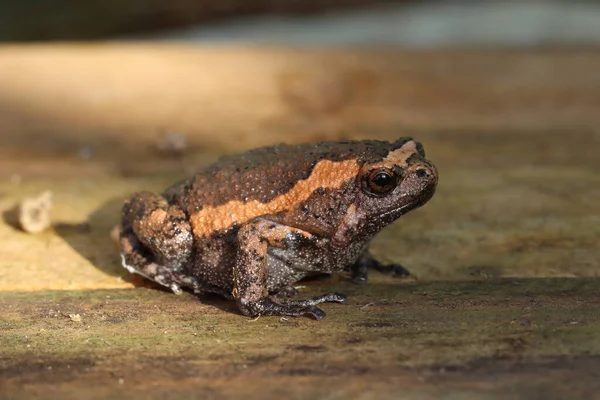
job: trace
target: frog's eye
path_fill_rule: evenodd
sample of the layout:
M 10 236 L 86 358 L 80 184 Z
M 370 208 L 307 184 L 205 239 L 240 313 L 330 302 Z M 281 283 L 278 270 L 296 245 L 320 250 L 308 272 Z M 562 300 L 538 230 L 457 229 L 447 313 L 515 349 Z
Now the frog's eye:
M 382 169 L 376 169 L 370 172 L 367 176 L 367 187 L 369 191 L 375 194 L 385 194 L 390 192 L 396 187 L 398 182 L 398 178 L 396 174 L 392 171 L 383 167 Z

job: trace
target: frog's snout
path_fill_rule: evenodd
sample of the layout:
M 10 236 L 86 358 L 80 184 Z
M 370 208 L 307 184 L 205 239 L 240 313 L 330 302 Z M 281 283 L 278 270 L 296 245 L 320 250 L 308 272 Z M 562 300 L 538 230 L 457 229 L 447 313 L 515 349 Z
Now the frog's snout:
M 424 188 L 432 186 L 435 187 L 438 181 L 438 172 L 436 167 L 432 164 L 428 162 L 424 162 L 414 166 L 409 169 L 407 178 L 414 181 L 419 183 L 420 186 Z

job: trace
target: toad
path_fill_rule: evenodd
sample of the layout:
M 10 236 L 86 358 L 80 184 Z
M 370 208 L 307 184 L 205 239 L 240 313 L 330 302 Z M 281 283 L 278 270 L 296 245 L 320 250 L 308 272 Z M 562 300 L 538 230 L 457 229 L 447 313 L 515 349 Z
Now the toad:
M 124 204 L 120 229 L 120 243 L 122 262 L 125 268 L 180 293 L 184 287 L 197 294 L 216 293 L 235 301 L 243 315 L 311 316 L 319 320 L 326 315 L 317 305 L 323 302 L 343 302 L 346 298 L 342 293 L 329 293 L 307 300 L 290 299 L 288 295 L 296 293 L 293 284 L 303 278 L 320 273 L 331 274 L 350 270 L 354 281 L 366 281 L 368 268 L 394 269 L 401 274 L 406 273 L 399 265 L 384 266 L 368 253 L 369 242 L 383 228 L 408 212 L 426 203 L 433 196 L 439 176 L 434 165 L 426 159 L 422 145 L 411 138 L 401 138 L 393 142 L 371 140 L 326 142 L 316 144 L 282 145 L 254 149 L 241 154 L 224 157 L 200 173 L 169 188 L 161 194 L 136 192 Z

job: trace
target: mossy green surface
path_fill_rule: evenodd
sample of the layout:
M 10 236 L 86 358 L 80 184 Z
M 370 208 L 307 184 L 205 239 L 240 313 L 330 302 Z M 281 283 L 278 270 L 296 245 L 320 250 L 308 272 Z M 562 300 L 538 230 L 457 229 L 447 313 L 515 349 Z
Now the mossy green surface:
M 398 389 L 417 398 L 473 398 L 489 397 L 508 398 L 502 388 L 509 385 L 520 398 L 534 398 L 545 389 L 551 394 L 558 380 L 579 379 L 571 389 L 583 396 L 591 387 L 600 388 L 597 371 L 600 366 L 600 279 L 515 279 L 421 283 L 399 281 L 375 274 L 370 284 L 357 286 L 340 277 L 326 281 L 308 282 L 301 295 L 308 296 L 331 290 L 345 291 L 350 297 L 346 305 L 324 305 L 329 315 L 322 321 L 300 318 L 262 317 L 254 320 L 241 316 L 232 302 L 212 297 L 198 299 L 190 294 L 178 296 L 153 288 L 115 290 L 3 293 L 0 306 L 4 311 L 0 320 L 1 350 L 0 375 L 4 396 L 11 398 L 45 397 L 48 393 L 65 398 L 118 396 L 126 388 L 133 398 L 193 398 L 205 392 L 221 398 L 246 393 L 249 398 L 274 398 L 287 391 L 300 399 L 322 394 L 325 398 L 339 398 L 351 388 L 354 398 L 394 398 Z

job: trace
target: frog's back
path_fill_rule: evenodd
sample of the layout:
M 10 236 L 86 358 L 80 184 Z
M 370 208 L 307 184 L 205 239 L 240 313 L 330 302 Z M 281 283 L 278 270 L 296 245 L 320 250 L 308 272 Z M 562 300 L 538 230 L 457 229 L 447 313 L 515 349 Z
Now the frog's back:
M 359 141 L 324 142 L 316 144 L 288 145 L 284 144 L 256 149 L 222 158 L 198 174 L 172 187 L 165 192 L 165 197 L 177 202 L 191 213 L 197 212 L 206 207 L 216 207 L 232 201 L 238 201 L 244 203 L 255 200 L 261 203 L 266 203 L 291 190 L 297 182 L 308 178 L 319 161 L 326 160 L 334 162 L 356 159 L 359 163 L 376 160 L 386 156 L 393 144 L 384 141 L 367 140 Z

